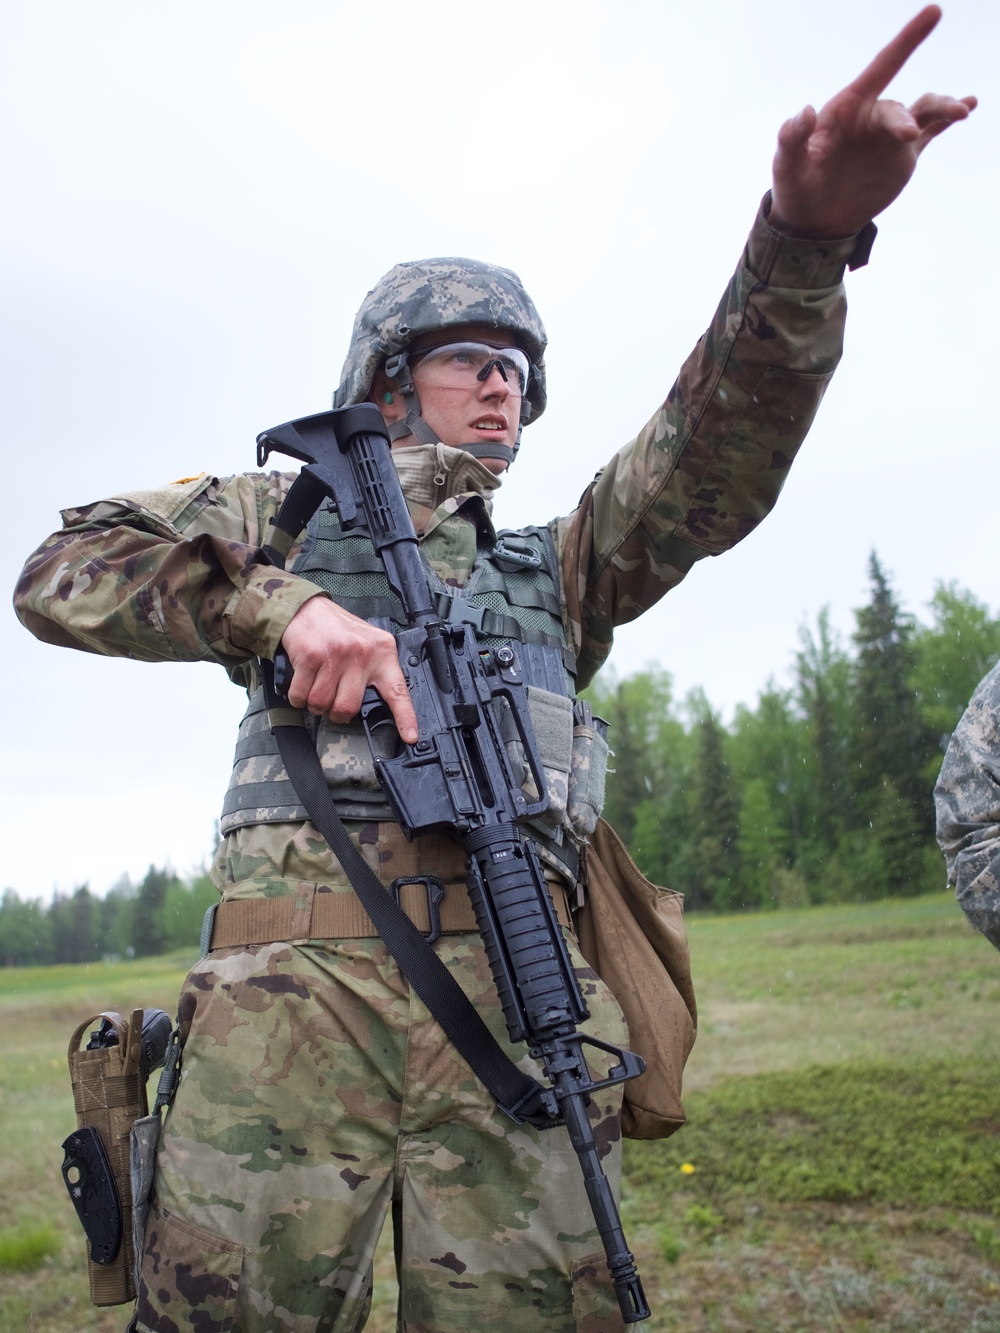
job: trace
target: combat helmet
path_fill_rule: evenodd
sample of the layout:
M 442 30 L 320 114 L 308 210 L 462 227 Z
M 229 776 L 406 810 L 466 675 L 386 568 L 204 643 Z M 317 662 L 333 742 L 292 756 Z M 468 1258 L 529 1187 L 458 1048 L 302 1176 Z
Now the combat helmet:
M 399 263 L 369 291 L 356 317 L 341 382 L 332 399 L 335 409 L 368 400 L 376 370 L 384 364 L 387 375 L 396 381 L 408 410 L 405 420 L 394 423 L 388 430 L 393 440 L 410 434 L 421 443 L 436 443 L 436 437 L 423 420 L 409 370 L 408 351 L 414 340 L 423 334 L 466 324 L 488 325 L 511 333 L 531 361 L 531 373 L 522 402 L 520 426 L 537 419 L 546 406 L 544 355 L 547 339 L 539 314 L 517 275 L 508 269 L 465 258 L 447 257 Z M 499 457 L 511 462 L 518 446 L 477 443 L 462 447 L 479 457 Z

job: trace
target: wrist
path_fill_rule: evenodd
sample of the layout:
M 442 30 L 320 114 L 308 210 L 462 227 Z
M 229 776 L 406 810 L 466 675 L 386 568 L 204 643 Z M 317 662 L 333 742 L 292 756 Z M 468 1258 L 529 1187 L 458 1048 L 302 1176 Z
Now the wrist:
M 254 566 L 249 573 L 245 585 L 238 596 L 231 613 L 231 635 L 234 645 L 259 656 L 272 659 L 290 622 L 305 603 L 316 597 L 326 598 L 327 594 L 311 581 L 271 566 Z
M 842 281 L 845 268 L 855 269 L 867 263 L 877 230 L 874 223 L 869 223 L 857 232 L 846 236 L 814 236 L 798 232 L 783 222 L 779 227 L 771 195 L 769 191 L 764 197 L 750 237 L 746 257 L 747 266 L 762 281 L 772 286 L 807 289 L 835 286 Z
M 764 216 L 771 228 L 781 236 L 791 239 L 840 243 L 851 239 L 859 235 L 864 226 L 872 225 L 870 218 L 861 226 L 851 229 L 846 229 L 835 221 L 831 224 L 818 223 L 813 222 L 806 226 L 798 225 L 789 218 L 779 199 L 775 200 L 773 189 L 765 195 L 763 208 Z

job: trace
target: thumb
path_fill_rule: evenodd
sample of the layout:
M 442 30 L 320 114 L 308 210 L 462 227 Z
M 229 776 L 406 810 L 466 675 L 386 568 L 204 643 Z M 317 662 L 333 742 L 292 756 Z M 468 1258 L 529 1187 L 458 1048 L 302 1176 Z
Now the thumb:
M 817 118 L 815 110 L 811 105 L 807 105 L 795 116 L 784 122 L 778 133 L 778 145 L 780 150 L 790 154 L 795 154 L 801 150 L 807 142 L 815 127 Z

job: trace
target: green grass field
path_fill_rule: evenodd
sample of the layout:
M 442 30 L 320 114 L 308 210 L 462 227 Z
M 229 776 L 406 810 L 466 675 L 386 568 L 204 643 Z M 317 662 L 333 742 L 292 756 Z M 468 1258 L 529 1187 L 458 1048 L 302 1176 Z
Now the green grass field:
M 1000 956 L 967 925 L 949 894 L 911 901 L 698 919 L 689 923 L 700 1009 L 699 1035 L 687 1077 L 688 1126 L 665 1143 L 627 1145 L 623 1217 L 654 1312 L 648 1330 L 698 1333 L 995 1332 L 1000 1319 Z M 138 963 L 0 971 L 0 1329 L 53 1333 L 122 1330 L 128 1317 L 124 1308 L 101 1312 L 89 1304 L 82 1235 L 61 1183 L 59 1144 L 75 1123 L 65 1057 L 72 1028 L 99 1009 L 159 1006 L 172 1011 L 187 958 L 175 956 Z M 387 1247 L 378 1260 L 371 1331 L 390 1333 L 394 1326 L 394 1281 Z

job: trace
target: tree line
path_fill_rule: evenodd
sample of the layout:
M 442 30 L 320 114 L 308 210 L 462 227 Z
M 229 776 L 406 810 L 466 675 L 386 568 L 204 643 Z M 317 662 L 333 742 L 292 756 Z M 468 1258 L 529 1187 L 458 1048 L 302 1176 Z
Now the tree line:
M 754 707 L 740 706 L 727 726 L 700 690 L 675 700 L 670 674 L 656 667 L 594 685 L 586 692 L 595 711 L 609 722 L 613 750 L 605 813 L 650 879 L 683 891 L 688 909 L 726 911 L 913 895 L 942 888 L 945 870 L 934 837 L 932 790 L 947 741 L 979 680 L 1000 657 L 1000 619 L 972 595 L 952 584 L 936 587 L 928 625 L 904 611 L 875 553 L 869 561 L 870 600 L 857 611 L 850 643 L 840 642 L 824 609 L 813 627 L 802 627 L 790 685 L 768 684 Z M 152 867 L 139 885 L 124 881 L 100 897 L 84 885 L 45 904 L 6 890 L 0 900 L 0 964 L 75 963 L 154 954 L 197 944 L 204 910 L 218 897 L 207 875 L 185 883 L 171 871 Z
M 770 682 L 753 708 L 741 705 L 727 727 L 700 690 L 677 702 L 668 672 L 653 668 L 587 691 L 594 710 L 609 721 L 614 752 L 605 811 L 650 879 L 683 891 L 688 909 L 733 910 L 914 895 L 944 887 L 944 863 L 934 838 L 933 788 L 948 740 L 979 680 L 1000 657 L 1000 623 L 975 596 L 951 584 L 936 587 L 928 625 L 905 612 L 875 553 L 869 560 L 870 600 L 856 612 L 852 640 L 845 645 L 831 627 L 828 609 L 821 612 L 814 627 L 802 627 L 790 685 Z
M 110 959 L 156 955 L 177 948 L 196 948 L 206 908 L 219 897 L 210 879 L 204 874 L 186 883 L 169 870 L 151 866 L 138 886 L 125 879 L 102 896 L 94 895 L 86 884 L 68 893 L 57 893 L 48 905 L 39 900 L 22 901 L 12 889 L 5 890 L 0 901 L 0 962 L 3 966 L 62 963 L 87 963 Z

